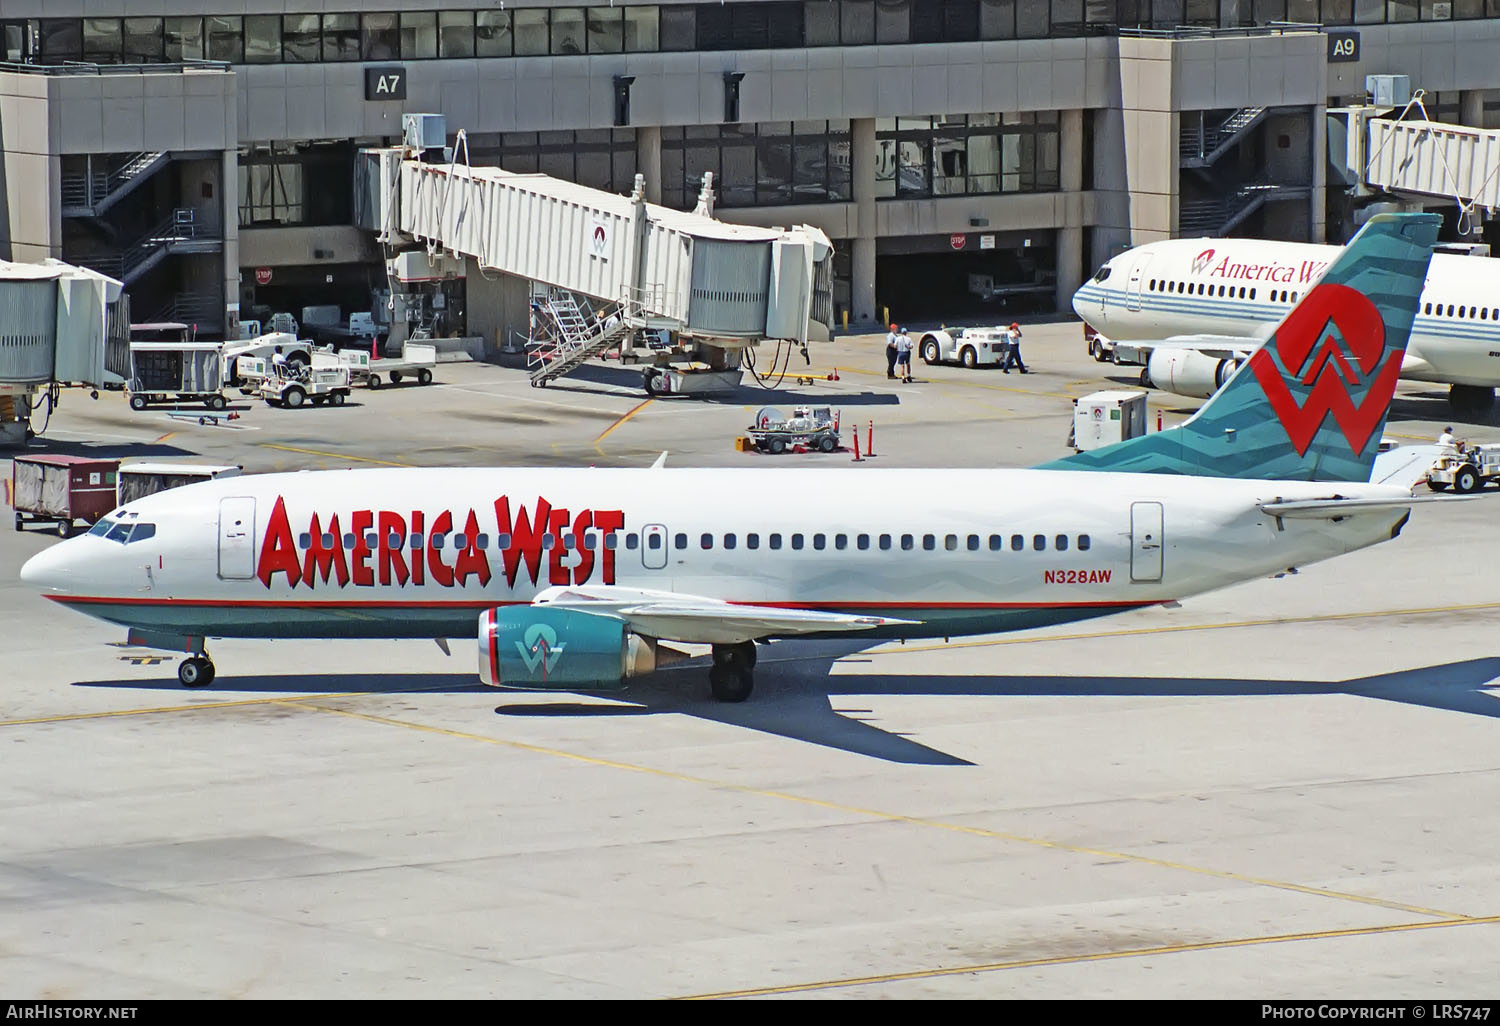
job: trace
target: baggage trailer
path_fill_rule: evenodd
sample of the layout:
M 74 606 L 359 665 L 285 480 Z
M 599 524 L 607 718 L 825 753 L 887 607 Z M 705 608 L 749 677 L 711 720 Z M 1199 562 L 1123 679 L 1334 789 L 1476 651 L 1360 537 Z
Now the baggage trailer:
M 347 350 L 338 353 L 338 358 L 348 366 L 351 378 L 357 381 L 362 380 L 369 388 L 378 389 L 385 383 L 398 384 L 409 375 L 421 385 L 430 384 L 433 379 L 433 370 L 437 363 L 437 348 L 432 345 L 408 342 L 404 344 L 400 358 L 371 358 L 369 354 L 361 351 Z
M 117 472 L 116 505 L 120 506 L 145 496 L 173 488 L 215 479 L 240 475 L 244 467 L 237 465 L 211 465 L 161 462 L 137 462 L 120 465 Z
M 792 417 L 787 418 L 775 407 L 762 408 L 756 415 L 755 422 L 747 430 L 757 449 L 777 455 L 799 445 L 829 454 L 840 448 L 839 417 L 827 407 L 805 407 L 795 407 Z
M 133 340 L 130 345 L 131 373 L 126 388 L 131 409 L 141 412 L 153 403 L 176 402 L 203 402 L 210 410 L 223 410 L 228 404 L 222 393 L 222 342 L 142 342 Z
M 14 456 L 12 488 L 15 530 L 20 531 L 27 524 L 42 523 L 52 525 L 60 537 L 69 537 L 79 521 L 91 525 L 115 508 L 118 460 L 102 460 L 79 456 L 38 454 Z

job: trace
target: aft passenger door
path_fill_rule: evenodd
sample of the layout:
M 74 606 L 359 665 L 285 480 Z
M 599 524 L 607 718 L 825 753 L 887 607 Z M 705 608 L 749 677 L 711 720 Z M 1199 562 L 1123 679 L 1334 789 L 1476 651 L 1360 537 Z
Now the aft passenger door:
M 1163 571 L 1163 505 L 1158 502 L 1133 502 L 1131 508 L 1131 581 L 1136 582 L 1152 582 L 1161 580 Z
M 1141 285 L 1145 264 L 1136 264 L 1131 269 L 1126 288 L 1126 306 L 1128 310 L 1137 311 L 1141 310 Z
M 663 525 L 651 524 L 645 526 L 642 531 L 641 548 L 644 567 L 648 569 L 663 569 L 667 566 L 668 552 L 668 539 L 667 530 Z
M 218 575 L 223 580 L 248 580 L 253 578 L 255 570 L 254 540 L 255 536 L 255 499 L 248 497 L 221 498 L 219 516 Z

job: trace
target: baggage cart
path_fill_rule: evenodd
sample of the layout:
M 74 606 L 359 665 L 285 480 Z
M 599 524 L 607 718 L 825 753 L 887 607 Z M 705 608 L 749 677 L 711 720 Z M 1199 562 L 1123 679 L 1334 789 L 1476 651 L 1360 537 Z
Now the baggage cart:
M 211 410 L 223 410 L 228 403 L 221 392 L 222 383 L 221 342 L 147 342 L 131 341 L 131 373 L 126 386 L 132 410 L 142 411 L 153 403 L 176 402 L 202 402 Z
M 120 506 L 145 496 L 173 488 L 215 479 L 241 475 L 243 468 L 238 465 L 213 465 L 158 462 L 138 462 L 119 465 L 117 474 L 116 505 Z
M 804 406 L 795 408 L 791 417 L 786 417 L 775 407 L 766 407 L 757 412 L 755 422 L 746 430 L 759 451 L 779 454 L 797 446 L 828 453 L 840 449 L 839 415 L 826 407 L 813 408 Z
M 15 529 L 20 532 L 26 524 L 42 523 L 53 526 L 61 538 L 70 536 L 79 522 L 90 526 L 116 507 L 116 480 L 119 462 L 79 456 L 39 455 L 16 455 L 13 461 L 12 491 Z

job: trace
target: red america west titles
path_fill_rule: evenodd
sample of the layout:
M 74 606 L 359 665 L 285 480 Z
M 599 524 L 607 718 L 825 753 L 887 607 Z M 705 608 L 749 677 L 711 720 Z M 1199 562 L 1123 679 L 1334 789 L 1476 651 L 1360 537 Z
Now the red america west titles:
M 436 584 L 446 588 L 467 586 L 471 579 L 488 586 L 492 572 L 484 551 L 477 546 L 482 533 L 477 510 L 469 509 L 461 530 L 455 530 L 456 513 L 446 509 L 429 518 L 426 511 L 416 510 L 407 515 L 389 510 L 358 510 L 350 512 L 342 527 L 337 512 L 324 521 L 314 512 L 307 525 L 308 547 L 300 552 L 281 496 L 272 509 L 257 561 L 256 577 L 269 589 L 280 575 L 289 587 L 327 585 L 364 587 Z M 606 538 L 625 526 L 622 510 L 583 510 L 575 515 L 539 496 L 533 513 L 520 506 L 513 520 L 509 498 L 502 496 L 493 502 L 497 533 L 510 536 L 510 544 L 501 550 L 503 572 L 511 589 L 522 575 L 534 586 L 545 573 L 547 585 L 581 585 L 589 582 L 598 568 L 602 584 L 615 584 L 615 548 L 584 548 L 583 539 L 591 529 Z M 419 549 L 407 549 L 408 534 L 462 538 L 464 546 L 441 550 L 429 544 Z M 353 536 L 354 546 L 345 548 L 344 530 Z M 576 554 L 576 566 L 564 566 L 564 559 Z M 570 533 L 577 543 L 570 548 L 563 543 Z M 373 548 L 366 543 L 371 532 L 377 537 Z M 325 532 L 333 542 L 325 546 Z M 554 539 L 549 550 L 544 539 Z

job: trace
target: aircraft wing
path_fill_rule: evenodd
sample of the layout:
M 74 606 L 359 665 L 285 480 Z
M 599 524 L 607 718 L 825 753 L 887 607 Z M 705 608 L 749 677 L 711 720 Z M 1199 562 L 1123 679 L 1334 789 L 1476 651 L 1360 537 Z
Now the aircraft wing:
M 1216 359 L 1243 359 L 1260 346 L 1264 340 L 1252 337 L 1199 334 L 1173 336 L 1157 340 L 1115 341 L 1115 350 L 1126 357 L 1133 353 L 1144 356 L 1157 349 L 1175 349 L 1191 351 Z
M 664 640 L 705 644 L 731 644 L 772 636 L 785 637 L 805 634 L 865 631 L 880 626 L 907 624 L 915 622 L 884 617 L 732 603 L 674 592 L 606 586 L 562 587 L 549 588 L 538 595 L 533 604 L 567 606 L 616 616 L 626 621 L 633 632 Z

